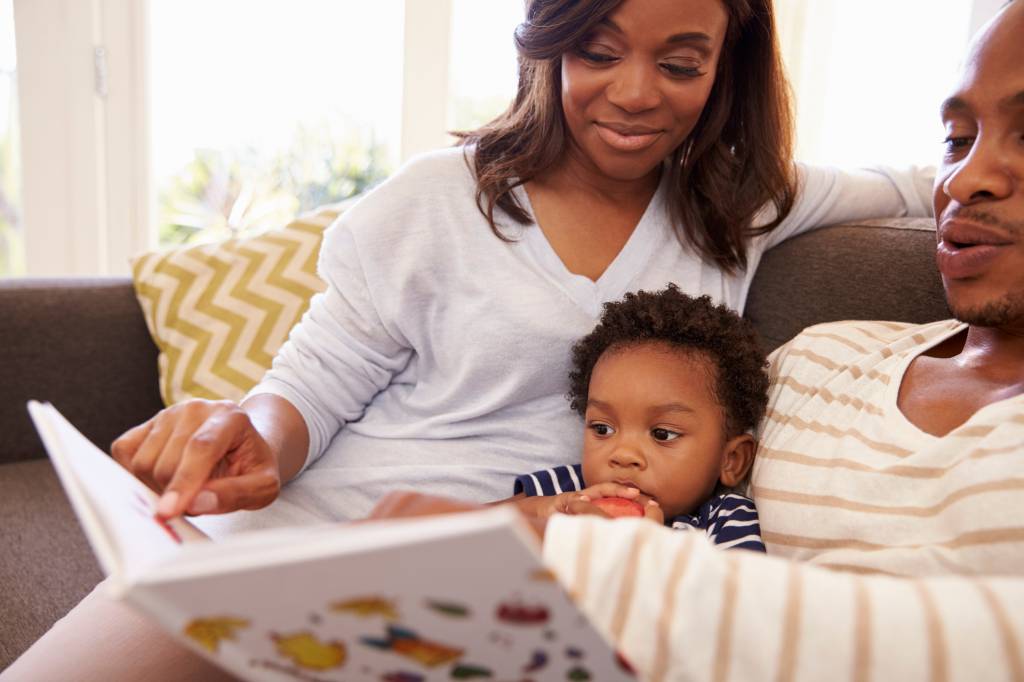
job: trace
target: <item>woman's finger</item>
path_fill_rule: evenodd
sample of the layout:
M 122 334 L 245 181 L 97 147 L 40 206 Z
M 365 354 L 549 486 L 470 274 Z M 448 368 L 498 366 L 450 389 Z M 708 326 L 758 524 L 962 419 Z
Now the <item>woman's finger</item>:
M 155 421 L 155 416 L 145 422 L 128 430 L 112 442 L 110 449 L 112 458 L 125 469 L 130 469 L 130 463 L 139 448 L 147 437 Z
M 158 513 L 165 518 L 180 515 L 191 506 L 195 497 L 208 480 L 213 469 L 227 453 L 241 445 L 250 430 L 255 431 L 244 413 L 217 413 L 208 418 L 191 436 L 186 443 L 174 471 L 158 504 Z M 253 434 L 258 440 L 263 441 L 257 434 Z
M 128 461 L 126 468 L 140 480 L 153 490 L 159 493 L 161 489 L 153 476 L 153 472 L 162 453 L 174 429 L 175 421 L 174 412 L 162 411 L 151 420 L 152 424 L 145 438 Z
M 268 467 L 263 470 L 225 478 L 215 478 L 206 482 L 187 508 L 187 513 L 191 515 L 218 514 L 241 510 L 253 510 L 263 508 L 275 500 L 280 491 L 280 479 L 275 467 Z

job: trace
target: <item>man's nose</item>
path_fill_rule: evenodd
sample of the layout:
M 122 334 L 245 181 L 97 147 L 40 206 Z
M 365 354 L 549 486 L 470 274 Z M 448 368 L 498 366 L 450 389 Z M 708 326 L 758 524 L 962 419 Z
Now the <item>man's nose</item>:
M 969 205 L 981 202 L 1006 198 L 1012 193 L 1014 182 L 1009 158 L 1002 144 L 997 139 L 978 134 L 968 154 L 959 162 L 943 184 L 943 190 L 946 195 L 962 205 Z
M 633 115 L 656 107 L 661 101 L 661 95 L 657 83 L 657 73 L 651 66 L 638 60 L 628 60 L 616 70 L 614 79 L 606 91 L 606 96 L 611 103 Z

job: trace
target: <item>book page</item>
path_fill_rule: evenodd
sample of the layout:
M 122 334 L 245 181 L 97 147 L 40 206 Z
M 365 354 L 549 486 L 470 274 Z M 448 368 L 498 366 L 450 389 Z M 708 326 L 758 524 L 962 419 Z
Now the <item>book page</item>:
M 187 645 L 246 680 L 267 680 L 423 682 L 474 679 L 510 682 L 581 681 L 616 682 L 633 679 L 628 667 L 585 618 L 537 555 L 537 540 L 511 507 L 496 507 L 477 512 L 417 519 L 322 527 L 314 533 L 298 532 L 291 541 L 279 531 L 260 531 L 205 547 L 186 548 L 181 558 L 165 564 L 134 586 L 127 598 Z M 203 554 L 221 570 L 199 570 Z M 234 566 L 221 559 L 229 546 L 236 554 Z M 270 548 L 269 537 L 275 536 L 278 548 Z M 181 561 L 188 554 L 196 561 Z
M 114 577 L 115 585 L 120 585 L 166 557 L 177 553 L 183 543 L 206 539 L 205 535 L 182 518 L 165 522 L 157 519 L 154 512 L 158 496 L 80 433 L 52 405 L 29 402 L 29 411 L 74 509 L 105 573 Z

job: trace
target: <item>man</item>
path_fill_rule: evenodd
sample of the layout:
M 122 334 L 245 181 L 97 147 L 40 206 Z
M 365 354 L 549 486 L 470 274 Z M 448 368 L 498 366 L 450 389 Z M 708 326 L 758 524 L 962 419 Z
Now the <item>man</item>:
M 612 523 L 592 516 L 556 516 L 546 525 L 545 558 L 595 621 L 642 674 L 643 679 L 1024 679 L 1024 39 L 1024 1 L 1009 4 L 973 42 L 958 89 L 941 107 L 948 138 L 934 190 L 938 265 L 954 320 L 921 326 L 887 323 L 837 323 L 810 328 L 773 355 L 773 392 L 751 483 L 769 556 L 715 550 L 698 534 L 674 533 L 642 521 Z M 438 506 L 426 499 L 400 496 L 384 501 L 377 515 L 414 512 Z

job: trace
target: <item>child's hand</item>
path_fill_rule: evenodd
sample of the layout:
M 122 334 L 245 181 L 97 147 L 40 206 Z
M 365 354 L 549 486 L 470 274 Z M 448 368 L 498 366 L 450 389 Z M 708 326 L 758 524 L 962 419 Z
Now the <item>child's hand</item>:
M 663 512 L 656 502 L 633 487 L 611 482 L 607 482 L 588 487 L 582 491 L 575 491 L 552 496 L 526 497 L 515 502 L 525 515 L 540 518 L 547 518 L 556 513 L 562 513 L 576 515 L 587 514 L 610 518 L 616 517 L 593 502 L 603 498 L 618 498 L 635 501 L 641 507 L 644 517 L 655 521 L 660 524 L 664 522 Z

